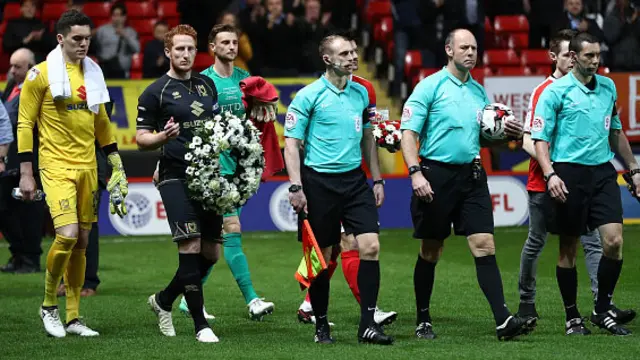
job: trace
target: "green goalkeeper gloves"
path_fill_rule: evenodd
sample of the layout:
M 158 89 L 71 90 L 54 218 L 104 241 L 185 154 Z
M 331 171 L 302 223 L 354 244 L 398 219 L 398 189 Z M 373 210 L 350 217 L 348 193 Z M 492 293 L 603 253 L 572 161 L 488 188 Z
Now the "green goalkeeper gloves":
M 112 168 L 112 173 L 109 181 L 107 185 L 107 190 L 110 195 L 110 210 L 111 214 L 116 214 L 122 218 L 128 213 L 124 201 L 128 193 L 128 184 L 121 158 L 117 152 L 110 153 L 107 159 Z

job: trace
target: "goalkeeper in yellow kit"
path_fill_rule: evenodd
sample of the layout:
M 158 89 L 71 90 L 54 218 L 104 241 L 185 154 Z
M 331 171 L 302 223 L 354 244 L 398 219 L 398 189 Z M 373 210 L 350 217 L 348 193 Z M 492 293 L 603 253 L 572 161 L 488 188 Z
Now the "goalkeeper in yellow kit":
M 90 19 L 80 12 L 71 10 L 64 13 L 57 23 L 57 39 L 59 46 L 41 63 L 30 69 L 21 91 L 18 125 L 18 150 L 21 166 L 20 190 L 25 201 L 33 200 L 36 187 L 32 171 L 33 141 L 33 129 L 36 124 L 40 143 L 38 149 L 40 174 L 44 191 L 54 224 L 56 235 L 47 257 L 44 300 L 39 312 L 46 331 L 50 336 L 63 337 L 68 333 L 83 336 L 95 336 L 99 334 L 79 321 L 80 292 L 83 285 L 86 265 L 85 252 L 92 223 L 97 220 L 97 193 L 98 189 L 97 168 L 94 145 L 96 138 L 107 155 L 113 170 L 107 189 L 110 193 L 111 212 L 122 216 L 126 214 L 124 199 L 128 191 L 126 178 L 104 105 L 109 99 L 101 72 L 93 62 L 86 58 L 91 38 Z M 66 328 L 60 320 L 56 290 L 63 276 L 67 288 L 66 299 Z

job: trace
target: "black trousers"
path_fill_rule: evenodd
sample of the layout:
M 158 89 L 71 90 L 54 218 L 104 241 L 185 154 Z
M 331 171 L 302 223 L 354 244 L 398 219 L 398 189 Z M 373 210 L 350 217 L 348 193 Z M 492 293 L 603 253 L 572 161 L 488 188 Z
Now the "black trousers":
M 0 230 L 10 245 L 9 249 L 14 259 L 31 266 L 40 267 L 40 257 L 42 253 L 41 244 L 43 232 L 43 226 L 45 210 L 45 201 L 31 202 L 24 202 L 14 199 L 11 195 L 12 188 L 19 186 L 19 176 L 5 176 L 0 178 Z M 42 188 L 36 175 L 38 188 Z
M 96 290 L 101 281 L 98 276 L 99 260 L 99 231 L 98 222 L 92 223 L 92 228 L 89 235 L 88 244 L 86 251 L 86 261 L 85 282 L 82 288 L 87 288 Z M 104 189 L 99 189 L 98 194 L 98 208 L 100 207 L 101 193 Z

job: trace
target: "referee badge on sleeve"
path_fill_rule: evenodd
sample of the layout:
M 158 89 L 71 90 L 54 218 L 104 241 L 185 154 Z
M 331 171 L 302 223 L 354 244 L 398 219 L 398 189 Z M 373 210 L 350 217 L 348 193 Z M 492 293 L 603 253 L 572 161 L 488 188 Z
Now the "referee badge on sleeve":
M 533 130 L 531 131 L 537 132 L 542 131 L 544 127 L 544 120 L 542 117 L 538 116 L 537 116 L 533 119 L 532 124 L 531 128 Z
M 40 71 L 36 68 L 34 67 L 30 69 L 27 78 L 30 82 L 31 81 L 35 80 L 36 78 L 40 73 Z
M 412 116 L 412 111 L 411 107 L 405 106 L 403 109 L 401 118 L 401 122 L 405 122 L 410 120 Z
M 361 130 L 361 117 L 357 115 L 354 116 L 355 130 L 356 132 L 360 132 Z
M 604 127 L 606 131 L 610 130 L 611 121 L 611 117 L 610 116 L 606 116 L 604 119 Z
M 292 112 L 287 112 L 286 116 L 285 117 L 285 127 L 287 130 L 291 130 L 292 129 L 296 126 L 297 122 L 297 116 Z

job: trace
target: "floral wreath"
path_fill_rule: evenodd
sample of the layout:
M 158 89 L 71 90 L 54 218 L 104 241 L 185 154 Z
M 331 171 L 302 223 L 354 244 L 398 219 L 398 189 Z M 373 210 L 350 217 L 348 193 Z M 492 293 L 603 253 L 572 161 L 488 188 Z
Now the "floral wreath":
M 265 163 L 263 147 L 260 142 L 261 133 L 250 120 L 238 117 L 226 111 L 223 115 L 217 115 L 212 119 L 204 120 L 203 126 L 195 128 L 192 140 L 186 144 L 189 150 L 185 155 L 185 159 L 189 164 L 186 169 L 186 178 L 191 197 L 201 203 L 204 209 L 214 211 L 219 214 L 228 213 L 243 205 L 257 192 Z M 230 149 L 231 156 L 236 160 L 237 164 L 234 174 L 222 176 L 221 171 L 220 158 L 221 154 Z

